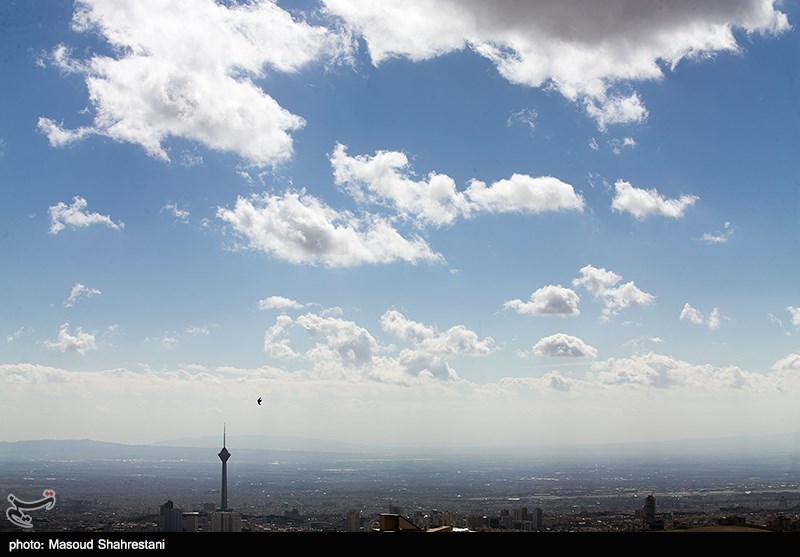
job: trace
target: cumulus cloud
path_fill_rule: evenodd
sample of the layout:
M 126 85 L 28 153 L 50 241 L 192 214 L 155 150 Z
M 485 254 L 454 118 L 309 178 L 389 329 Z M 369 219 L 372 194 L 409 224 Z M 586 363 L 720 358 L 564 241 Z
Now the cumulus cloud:
M 615 196 L 612 202 L 612 210 L 630 213 L 640 221 L 650 216 L 660 216 L 672 218 L 681 218 L 687 208 L 693 206 L 698 199 L 698 196 L 682 194 L 678 199 L 667 199 L 662 196 L 654 189 L 645 190 L 637 188 L 624 181 L 620 180 L 615 183 Z
M 449 359 L 460 356 L 482 356 L 491 353 L 493 340 L 489 338 L 481 340 L 476 333 L 460 325 L 452 327 L 446 331 L 440 333 L 423 324 L 409 320 L 405 316 L 394 310 L 390 310 L 382 316 L 381 322 L 384 329 L 412 342 L 413 346 L 400 351 L 397 361 L 404 373 L 413 376 L 425 376 L 445 380 L 454 380 L 458 378 L 456 371 L 449 364 Z
M 630 307 L 643 306 L 651 304 L 655 301 L 655 296 L 641 290 L 632 281 L 616 286 L 622 279 L 622 277 L 604 268 L 597 268 L 591 265 L 587 265 L 580 270 L 581 276 L 571 281 L 574 287 L 583 287 L 591 293 L 595 299 L 602 302 L 605 306 L 601 317 L 606 320 L 615 315 L 621 310 Z
M 408 169 L 408 158 L 403 152 L 379 151 L 373 156 L 348 156 L 345 145 L 337 144 L 330 159 L 332 165 L 336 184 L 341 186 L 355 199 L 360 202 L 381 203 L 392 207 L 405 217 L 413 217 L 423 223 L 439 226 L 452 223 L 458 216 L 469 212 L 469 202 L 462 192 L 457 192 L 454 180 L 447 175 L 432 173 L 423 180 L 416 179 Z
M 534 353 L 540 356 L 561 357 L 589 357 L 593 358 L 597 356 L 597 349 L 586 343 L 580 338 L 562 333 L 558 333 L 541 339 L 534 345 Z
M 701 313 L 697 309 L 686 303 L 680 315 L 680 321 L 688 321 L 694 324 L 702 324 L 704 320 Z
M 706 324 L 710 330 L 717 330 L 721 327 L 721 322 L 723 318 L 718 307 L 713 308 L 707 318 L 697 309 L 692 306 L 688 303 L 686 303 L 680 314 L 680 320 L 689 322 L 698 325 Z
M 579 314 L 578 304 L 580 299 L 578 295 L 572 290 L 558 285 L 547 285 L 535 291 L 531 296 L 530 300 L 526 302 L 519 299 L 510 300 L 504 303 L 504 308 L 514 310 L 522 314 L 547 315 L 558 315 L 562 316 L 575 315 Z
M 780 371 L 800 371 L 800 354 L 796 353 L 793 353 L 777 361 L 772 367 L 773 370 Z
M 270 254 L 279 259 L 298 264 L 321 264 L 328 267 L 349 267 L 365 264 L 391 263 L 396 261 L 417 262 L 442 262 L 442 256 L 434 252 L 424 240 L 418 237 L 411 240 L 405 238 L 386 220 L 370 215 L 359 218 L 348 212 L 339 212 L 301 191 L 275 195 L 265 194 L 248 198 L 238 197 L 234 209 L 218 208 L 217 217 L 229 224 L 244 241 L 247 248 Z
M 734 231 L 730 222 L 724 222 L 723 230 L 713 233 L 704 233 L 701 240 L 709 244 L 721 244 L 726 243 L 733 237 Z
M 281 296 L 272 296 L 258 301 L 258 307 L 260 310 L 281 309 L 299 309 L 305 306 L 304 305 L 294 300 Z
M 124 228 L 124 223 L 120 222 L 114 222 L 109 216 L 96 213 L 89 213 L 86 210 L 88 204 L 86 200 L 79 196 L 74 196 L 72 205 L 66 205 L 63 201 L 49 207 L 49 213 L 51 221 L 49 232 L 52 234 L 57 234 L 69 226 L 73 228 L 87 227 L 91 225 L 98 224 L 104 225 L 114 229 L 120 229 Z
M 95 335 L 85 332 L 80 327 L 76 329 L 74 335 L 69 332 L 69 323 L 64 323 L 59 330 L 58 339 L 54 341 L 49 339 L 44 341 L 44 345 L 50 349 L 59 351 L 63 353 L 76 353 L 82 355 L 92 351 L 96 350 Z
M 389 310 L 380 317 L 381 328 L 409 344 L 397 351 L 397 347 L 380 343 L 370 331 L 355 322 L 340 318 L 308 313 L 293 319 L 286 315 L 279 316 L 275 324 L 266 332 L 264 346 L 267 353 L 276 358 L 305 358 L 313 363 L 313 373 L 316 377 L 349 380 L 365 380 L 385 383 L 408 384 L 433 380 L 451 382 L 459 378 L 451 363 L 454 358 L 483 356 L 491 352 L 493 343 L 491 338 L 480 339 L 473 331 L 459 325 L 442 332 L 430 326 L 411 320 L 397 310 Z M 317 344 L 304 352 L 298 352 L 290 345 L 291 329 L 304 331 Z
M 491 213 L 538 213 L 554 211 L 572 210 L 582 212 L 584 208 L 584 198 L 575 192 L 572 186 L 556 178 L 550 176 L 536 177 L 514 173 L 511 178 L 499 180 L 487 187 L 485 183 L 478 180 L 472 180 L 465 193 L 474 205 L 481 211 Z
M 579 1 L 499 3 L 487 0 L 387 0 L 380 2 L 365 0 L 322 0 L 328 11 L 340 17 L 365 40 L 372 61 L 376 66 L 393 57 L 402 57 L 415 61 L 428 59 L 468 48 L 491 61 L 504 78 L 515 84 L 554 89 L 570 100 L 581 104 L 602 130 L 610 125 L 640 122 L 646 119 L 648 112 L 638 93 L 626 87 L 637 82 L 663 79 L 665 66 L 674 69 L 683 59 L 702 59 L 720 52 L 739 52 L 735 32 L 777 34 L 790 28 L 786 15 L 775 8 L 771 0 L 746 0 L 732 4 L 726 0 L 710 0 L 699 5 L 694 2 L 672 2 L 667 10 L 661 4 L 627 0 L 612 3 Z
M 89 298 L 102 293 L 99 290 L 87 287 L 81 283 L 75 283 L 72 288 L 68 297 L 63 303 L 63 307 L 71 307 L 84 298 Z
M 465 191 L 458 191 L 454 180 L 447 175 L 432 173 L 419 180 L 410 169 L 407 156 L 403 152 L 379 151 L 373 156 L 348 156 L 345 145 L 337 144 L 331 157 L 335 182 L 357 201 L 375 203 L 390 207 L 407 219 L 412 219 L 422 225 L 442 226 L 452 224 L 458 217 L 468 217 L 478 213 L 538 213 L 550 211 L 572 210 L 583 211 L 585 201 L 571 186 L 553 177 L 534 177 L 518 174 L 488 186 L 483 182 L 473 179 Z
M 764 381 L 763 377 L 742 370 L 735 366 L 717 367 L 707 364 L 699 365 L 686 362 L 666 355 L 651 352 L 646 354 L 634 356 L 630 358 L 611 358 L 607 361 L 594 363 L 592 367 L 600 384 L 635 387 L 650 387 L 659 389 L 683 387 L 694 388 L 724 388 L 739 389 L 760 386 Z
M 286 330 L 292 323 L 292 319 L 286 315 L 282 315 L 277 318 L 276 323 L 265 332 L 264 341 L 264 351 L 269 355 L 278 359 L 288 359 L 296 356 L 295 352 L 289 345 L 289 340 L 286 336 Z
M 259 0 L 243 3 L 222 3 L 211 0 L 166 0 L 145 5 L 135 0 L 121 0 L 110 3 L 97 0 L 78 0 L 72 22 L 74 31 L 99 34 L 111 47 L 112 55 L 93 55 L 86 61 L 73 61 L 67 48 L 60 44 L 53 53 L 59 67 L 84 76 L 93 113 L 93 125 L 69 130 L 47 118 L 40 118 L 39 127 L 55 146 L 62 146 L 94 134 L 141 146 L 150 156 L 170 160 L 164 142 L 172 136 L 198 142 L 212 149 L 236 153 L 254 165 L 272 165 L 292 156 L 292 133 L 304 127 L 304 119 L 287 111 L 255 83 L 270 72 L 293 73 L 311 63 L 348 61 L 353 46 L 349 33 L 310 24 L 294 17 L 271 0 Z

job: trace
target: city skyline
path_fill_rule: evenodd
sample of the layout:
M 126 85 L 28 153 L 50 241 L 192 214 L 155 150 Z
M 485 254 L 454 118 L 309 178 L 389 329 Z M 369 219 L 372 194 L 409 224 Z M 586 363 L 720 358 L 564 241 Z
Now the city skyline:
M 476 0 L 362 2 L 339 0 L 272 2 L 58 0 L 47 5 L 9 3 L 0 8 L 0 48 L 8 85 L 0 93 L 0 183 L 6 195 L 0 211 L 0 248 L 4 265 L 0 286 L 0 408 L 23 418 L 0 425 L 0 439 L 88 439 L 135 444 L 206 435 L 224 423 L 234 436 L 288 436 L 351 443 L 486 447 L 651 442 L 800 433 L 800 337 L 798 148 L 800 61 L 797 3 L 764 0 L 688 2 L 551 2 L 514 6 Z

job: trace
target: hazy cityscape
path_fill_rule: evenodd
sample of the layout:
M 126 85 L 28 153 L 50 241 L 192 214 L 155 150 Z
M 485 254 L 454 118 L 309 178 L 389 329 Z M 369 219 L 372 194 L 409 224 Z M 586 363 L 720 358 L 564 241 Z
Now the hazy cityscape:
M 559 453 L 507 451 L 483 454 L 429 449 L 416 451 L 316 450 L 237 448 L 235 439 L 228 439 L 227 494 L 222 495 L 220 446 L 135 446 L 86 441 L 37 441 L 0 444 L 0 476 L 7 495 L 28 501 L 39 498 L 44 489 L 53 490 L 56 503 L 50 510 L 30 511 L 34 532 L 164 532 L 171 531 L 316 532 L 371 532 L 391 530 L 498 532 L 609 532 L 678 531 L 688 529 L 760 529 L 766 531 L 800 531 L 800 460 L 796 453 L 759 446 L 749 455 L 731 446 L 710 443 L 657 448 L 639 445 L 622 452 L 619 447 L 585 447 Z M 0 530 L 24 532 L 7 519 Z M 232 517 L 227 525 L 219 525 L 222 514 Z M 195 439 L 195 445 L 207 445 L 212 439 Z M 256 447 L 255 438 L 240 441 Z

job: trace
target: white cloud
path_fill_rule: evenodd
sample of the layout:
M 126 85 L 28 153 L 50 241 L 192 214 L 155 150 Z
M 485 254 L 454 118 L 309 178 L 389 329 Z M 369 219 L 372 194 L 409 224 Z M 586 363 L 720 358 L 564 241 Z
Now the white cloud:
M 604 362 L 598 362 L 592 365 L 593 372 L 597 372 L 597 381 L 601 384 L 637 387 L 670 388 L 684 387 L 693 388 L 729 388 L 738 389 L 758 386 L 764 382 L 764 378 L 756 374 L 744 371 L 734 366 L 721 368 L 706 364 L 698 365 L 679 360 L 666 355 L 651 352 L 629 358 L 611 358 Z
M 169 202 L 161 210 L 161 212 L 167 211 L 174 217 L 176 222 L 187 223 L 189 219 L 190 213 L 188 210 L 184 210 L 179 208 L 176 203 Z
M 596 151 L 599 150 L 599 146 L 595 138 L 591 137 L 588 143 L 589 148 Z
M 63 303 L 63 307 L 71 307 L 83 298 L 89 298 L 102 293 L 99 290 L 87 287 L 81 283 L 75 283 L 72 288 L 69 296 Z
M 698 325 L 706 324 L 710 330 L 718 330 L 721 325 L 722 318 L 719 308 L 714 307 L 706 319 L 701 312 L 688 303 L 686 303 L 680 314 L 680 321 L 690 321 L 688 322 Z
M 388 204 L 405 217 L 412 217 L 423 223 L 438 226 L 452 223 L 455 219 L 469 211 L 469 203 L 463 193 L 456 191 L 455 183 L 449 176 L 432 173 L 425 179 L 416 181 L 408 170 L 408 160 L 404 152 L 378 151 L 373 157 L 361 156 L 351 157 L 347 155 L 345 145 L 337 144 L 331 157 L 335 182 L 343 187 L 356 201 Z
M 69 323 L 64 323 L 60 329 L 57 341 L 45 340 L 44 345 L 53 350 L 57 350 L 63 353 L 76 353 L 82 355 L 92 351 L 96 350 L 95 335 L 84 332 L 80 327 L 76 329 L 74 335 L 69 333 Z
M 680 314 L 680 321 L 688 321 L 694 324 L 702 324 L 704 321 L 702 314 L 695 308 L 688 303 L 686 303 Z
M 698 198 L 697 196 L 683 194 L 677 199 L 667 199 L 663 197 L 654 189 L 647 190 L 636 188 L 626 181 L 618 180 L 615 184 L 615 196 L 612 203 L 612 210 L 628 212 L 641 221 L 650 216 L 662 216 L 672 218 L 679 218 L 683 216 L 685 210 L 694 205 Z
M 239 197 L 233 209 L 219 208 L 216 216 L 229 224 L 237 234 L 245 240 L 248 248 L 271 254 L 279 259 L 298 264 L 321 264 L 328 267 L 350 267 L 363 264 L 391 263 L 396 261 L 419 262 L 442 262 L 442 256 L 432 251 L 429 245 L 419 237 L 409 240 L 400 235 L 386 220 L 370 215 L 360 219 L 348 212 L 338 212 L 303 191 L 286 193 L 280 196 L 265 194 L 248 199 Z
M 276 324 L 265 332 L 264 341 L 264 349 L 267 354 L 278 359 L 286 359 L 294 357 L 297 355 L 289 345 L 289 339 L 285 337 L 287 328 L 292 324 L 292 319 L 285 315 L 281 315 L 276 319 Z
M 482 356 L 491 353 L 493 341 L 490 337 L 481 340 L 476 333 L 460 325 L 452 327 L 440 334 L 430 327 L 407 319 L 398 312 L 391 310 L 380 319 L 384 329 L 412 342 L 413 346 L 400 351 L 397 361 L 404 373 L 413 377 L 426 376 L 443 380 L 454 380 L 458 378 L 456 371 L 449 365 L 449 359 L 461 356 Z
M 124 223 L 120 222 L 115 222 L 108 216 L 97 213 L 86 213 L 87 201 L 81 197 L 75 196 L 71 205 L 67 205 L 63 202 L 59 202 L 55 205 L 49 207 L 49 213 L 51 221 L 50 228 L 50 234 L 57 234 L 69 226 L 74 228 L 85 227 L 95 224 L 101 224 L 109 227 L 113 229 L 120 229 L 124 228 Z
M 562 357 L 589 357 L 593 358 L 597 356 L 597 349 L 586 343 L 580 338 L 562 333 L 558 333 L 541 339 L 534 345 L 534 352 L 539 356 Z
M 326 363 L 333 364 L 325 373 L 337 369 L 345 376 L 352 371 L 362 369 L 369 372 L 373 366 L 376 353 L 378 349 L 378 343 L 366 329 L 350 321 L 308 313 L 297 318 L 295 322 L 314 338 L 322 340 L 306 355 L 315 361 L 317 369 L 322 369 Z
M 331 157 L 335 181 L 358 202 L 378 203 L 392 208 L 405 218 L 413 219 L 422 225 L 442 226 L 452 224 L 458 217 L 469 217 L 477 213 L 510 213 L 514 212 L 537 213 L 551 211 L 572 210 L 583 211 L 584 199 L 571 186 L 553 177 L 532 177 L 515 173 L 511 178 L 498 181 L 489 186 L 479 180 L 472 180 L 465 191 L 458 191 L 453 179 L 443 174 L 431 173 L 424 179 L 417 179 L 410 170 L 407 156 L 403 152 L 379 151 L 373 156 L 347 156 L 345 145 L 337 144 Z
M 509 126 L 514 123 L 520 123 L 528 126 L 529 129 L 532 133 L 535 129 L 535 126 L 538 115 L 536 110 L 528 108 L 524 108 L 514 113 L 507 119 L 507 125 Z
M 149 342 L 160 344 L 164 348 L 168 350 L 173 350 L 175 346 L 180 342 L 179 339 L 173 336 L 165 336 L 163 337 L 149 337 L 145 338 L 145 342 L 151 343 Z
M 747 0 L 732 4 L 726 0 L 673 3 L 665 10 L 660 3 L 625 0 L 613 3 L 580 1 L 499 3 L 488 0 L 322 0 L 330 12 L 343 18 L 353 30 L 363 36 L 374 64 L 378 65 L 395 56 L 418 61 L 469 48 L 490 60 L 504 78 L 516 84 L 555 89 L 567 98 L 582 104 L 601 130 L 612 124 L 638 122 L 647 118 L 647 110 L 637 92 L 624 90 L 626 84 L 663 79 L 662 64 L 674 69 L 684 58 L 700 59 L 721 52 L 739 52 L 735 32 L 777 34 L 790 28 L 786 15 L 776 10 L 771 1 Z
M 25 327 L 21 327 L 18 329 L 13 333 L 6 336 L 6 339 L 7 343 L 11 343 L 15 341 L 20 338 L 25 331 Z
M 505 302 L 503 307 L 507 309 L 512 309 L 522 314 L 547 315 L 558 315 L 562 316 L 575 315 L 579 314 L 578 304 L 580 299 L 578 295 L 572 290 L 558 285 L 547 285 L 535 291 L 531 296 L 530 301 L 526 302 L 516 299 Z
M 349 34 L 299 21 L 273 1 L 263 0 L 231 5 L 210 0 L 168 0 L 144 4 L 135 0 L 119 0 L 111 3 L 98 0 L 79 0 L 73 18 L 74 31 L 99 34 L 112 48 L 113 55 L 92 55 L 87 61 L 74 61 L 60 44 L 54 55 L 62 67 L 84 75 L 94 115 L 92 126 L 68 130 L 44 117 L 39 125 L 56 147 L 96 134 L 142 146 L 150 156 L 170 160 L 163 142 L 172 137 L 186 138 L 217 150 L 234 152 L 254 165 L 270 165 L 284 161 L 293 154 L 291 133 L 303 127 L 305 121 L 282 107 L 255 83 L 269 72 L 292 73 L 314 62 L 348 60 L 353 45 Z
M 407 319 L 404 315 L 395 310 L 388 310 L 381 317 L 381 325 L 384 330 L 392 333 L 404 340 L 419 343 L 434 337 L 435 332 L 432 327 Z
M 787 306 L 787 310 L 791 315 L 791 320 L 792 324 L 796 327 L 800 327 L 800 307 Z
M 506 213 L 517 212 L 538 213 L 552 211 L 574 210 L 582 213 L 584 206 L 584 198 L 575 192 L 572 186 L 556 178 L 550 176 L 536 177 L 514 173 L 511 178 L 500 180 L 487 187 L 484 182 L 477 180 L 472 180 L 465 193 L 480 211 L 492 213 Z
M 605 306 L 602 317 L 605 321 L 621 310 L 630 307 L 642 306 L 652 304 L 655 300 L 655 296 L 639 289 L 632 281 L 616 287 L 623 277 L 603 268 L 596 268 L 591 265 L 587 265 L 580 270 L 581 276 L 571 281 L 574 287 L 583 286 L 593 295 L 595 299 L 601 301 Z
M 365 380 L 385 383 L 412 384 L 434 380 L 451 382 L 459 378 L 451 363 L 457 357 L 479 357 L 491 352 L 493 342 L 491 338 L 480 339 L 473 331 L 458 325 L 440 333 L 433 327 L 410 320 L 397 310 L 389 310 L 381 316 L 380 322 L 383 329 L 409 344 L 398 351 L 395 345 L 383 345 L 365 328 L 349 320 L 309 313 L 293 319 L 286 315 L 279 316 L 274 326 L 267 330 L 264 343 L 265 351 L 272 356 L 281 359 L 301 357 L 313 363 L 312 375 L 321 379 Z M 301 353 L 292 348 L 289 335 L 292 328 L 305 331 L 316 343 L 313 347 Z
M 796 353 L 793 353 L 777 361 L 772 367 L 773 370 L 780 371 L 785 371 L 800 372 L 800 354 Z
M 709 244 L 719 244 L 726 243 L 733 237 L 734 231 L 730 222 L 725 222 L 724 225 L 723 230 L 715 233 L 704 233 L 702 237 L 703 241 Z
M 298 309 L 304 307 L 304 305 L 294 300 L 281 296 L 272 296 L 258 301 L 258 307 L 260 310 L 281 309 Z
M 634 148 L 637 144 L 634 138 L 628 136 L 621 139 L 612 139 L 608 141 L 608 142 L 611 147 L 614 154 L 620 154 L 624 148 Z
M 209 336 L 210 334 L 210 328 L 205 326 L 190 326 L 185 329 L 186 334 L 194 335 Z
M 50 118 L 40 117 L 37 122 L 37 128 L 42 134 L 46 135 L 51 146 L 56 147 L 65 147 L 79 141 L 88 136 L 93 134 L 93 128 L 81 127 L 73 130 L 65 129 L 62 124 L 57 123 Z

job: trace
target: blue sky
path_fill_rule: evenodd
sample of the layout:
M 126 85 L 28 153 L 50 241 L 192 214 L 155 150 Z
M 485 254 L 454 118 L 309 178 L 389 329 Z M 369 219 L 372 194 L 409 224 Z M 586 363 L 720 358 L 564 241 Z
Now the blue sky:
M 625 442 L 797 432 L 800 385 L 800 290 L 797 286 L 800 40 L 797 3 L 758 0 L 690 2 L 545 2 L 511 6 L 481 0 L 262 2 L 84 0 L 3 4 L 0 34 L 4 87 L 0 88 L 0 252 L 4 271 L 0 277 L 0 409 L 25 420 L 4 420 L 1 439 L 87 438 L 138 444 L 211 433 L 224 421 L 232 434 L 294 435 L 362 443 L 421 443 L 453 444 L 529 446 L 544 443 Z

